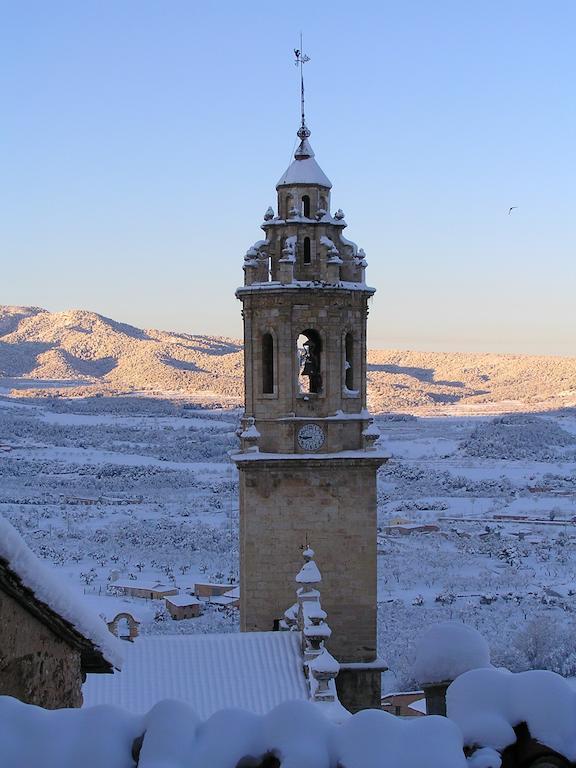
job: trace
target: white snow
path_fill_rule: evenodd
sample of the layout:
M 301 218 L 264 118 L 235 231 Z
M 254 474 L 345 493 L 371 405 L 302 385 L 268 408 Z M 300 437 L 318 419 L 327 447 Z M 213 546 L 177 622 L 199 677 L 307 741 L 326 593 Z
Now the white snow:
M 531 736 L 564 756 L 571 761 L 576 760 L 576 693 L 564 678 L 552 672 L 540 670 L 513 673 L 499 669 L 476 669 L 461 675 L 449 686 L 447 694 L 447 714 L 462 730 L 465 744 L 472 746 L 476 744 L 500 751 L 517 740 L 513 728 L 524 721 L 527 725 Z
M 331 188 L 332 184 L 313 157 L 308 157 L 301 159 L 295 159 L 281 177 L 276 186 L 277 189 L 282 186 L 289 186 L 298 184 L 317 185 L 327 188 Z
M 309 561 L 304 564 L 295 578 L 297 583 L 314 584 L 320 583 L 322 579 L 319 569 L 314 561 Z
M 121 673 L 112 675 L 89 675 L 83 689 L 85 707 L 100 704 L 112 704 L 136 713 L 144 713 L 164 698 L 185 702 L 204 718 L 226 707 L 238 707 L 261 715 L 285 700 L 308 699 L 308 688 L 304 675 L 301 653 L 301 638 L 298 632 L 247 632 L 226 634 L 150 636 L 139 637 L 133 644 L 126 643 L 125 662 Z
M 341 764 L 347 768 L 382 768 L 382 766 L 394 766 L 394 768 L 466 768 L 466 761 L 462 748 L 462 736 L 457 726 L 446 718 L 435 716 L 424 717 L 408 720 L 396 717 L 386 712 L 374 710 L 363 710 L 350 718 L 335 732 L 335 751 L 339 758 Z
M 449 621 L 432 626 L 421 635 L 416 648 L 416 657 L 413 670 L 414 676 L 421 685 L 454 680 L 463 673 L 471 669 L 490 666 L 490 651 L 487 643 L 480 633 L 473 628 L 456 621 Z
M 122 666 L 123 656 L 121 644 L 109 631 L 106 625 L 99 615 L 88 608 L 77 594 L 46 565 L 39 560 L 28 547 L 20 535 L 7 520 L 0 515 L 0 557 L 7 562 L 9 567 L 20 579 L 23 585 L 29 588 L 37 598 L 57 614 L 73 625 L 78 632 L 93 643 L 102 653 L 105 659 L 118 669 Z
M 111 706 L 50 711 L 24 704 L 8 697 L 0 697 L 0 750 L 3 768 L 130 768 L 135 764 L 131 754 L 134 740 L 143 735 L 138 768 L 237 768 L 247 757 L 258 763 L 267 754 L 277 755 L 283 768 L 380 768 L 390 765 L 396 768 L 466 768 L 461 735 L 456 726 L 446 718 L 430 717 L 406 721 L 377 710 L 366 710 L 348 718 L 340 725 L 322 714 L 330 705 L 317 706 L 304 701 L 288 701 L 261 715 L 237 709 L 220 710 L 204 721 L 186 704 L 169 700 L 160 702 L 144 715 L 136 716 Z

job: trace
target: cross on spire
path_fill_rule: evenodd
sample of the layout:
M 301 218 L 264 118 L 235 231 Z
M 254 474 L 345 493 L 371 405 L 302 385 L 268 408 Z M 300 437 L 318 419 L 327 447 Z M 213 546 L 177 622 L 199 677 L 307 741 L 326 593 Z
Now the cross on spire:
M 302 141 L 310 136 L 310 132 L 305 123 L 305 96 L 303 72 L 303 65 L 310 61 L 310 57 L 303 53 L 302 36 L 302 32 L 300 35 L 300 48 L 294 49 L 295 61 L 295 66 L 300 67 L 301 91 L 301 125 L 297 133 L 298 136 Z

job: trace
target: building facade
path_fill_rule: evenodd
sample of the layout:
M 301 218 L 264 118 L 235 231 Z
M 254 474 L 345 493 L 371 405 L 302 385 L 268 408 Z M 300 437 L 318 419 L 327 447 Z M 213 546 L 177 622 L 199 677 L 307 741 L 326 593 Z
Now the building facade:
M 310 542 L 322 563 L 324 603 L 331 618 L 335 641 L 327 646 L 340 663 L 339 692 L 342 703 L 352 709 L 379 704 L 379 666 L 376 650 L 376 470 L 387 458 L 373 448 L 378 436 L 366 407 L 366 329 L 369 300 L 376 291 L 365 283 L 366 254 L 343 235 L 346 224 L 341 209 L 331 215 L 331 183 L 316 162 L 309 140 L 310 133 L 303 118 L 298 134 L 300 141 L 294 160 L 277 184 L 277 209 L 267 209 L 262 227 L 266 236 L 247 251 L 244 263 L 245 281 L 236 294 L 242 303 L 245 353 L 245 412 L 240 432 L 241 450 L 233 456 L 240 472 L 240 590 L 241 630 L 266 631 L 273 628 L 290 602 L 291 576 L 297 566 L 298 550 Z

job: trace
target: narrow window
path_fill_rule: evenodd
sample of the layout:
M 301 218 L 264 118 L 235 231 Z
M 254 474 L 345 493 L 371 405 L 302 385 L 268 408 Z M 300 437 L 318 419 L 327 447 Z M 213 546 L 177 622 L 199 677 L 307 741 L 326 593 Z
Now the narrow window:
M 348 390 L 354 390 L 354 352 L 353 333 L 347 333 L 345 337 L 345 359 L 344 363 L 345 371 L 345 385 Z
M 302 197 L 302 215 L 307 218 L 311 217 L 310 216 L 310 198 L 307 194 Z
M 311 264 L 311 251 L 310 238 L 305 236 L 303 243 L 303 264 Z
M 291 210 L 293 206 L 293 198 L 291 194 L 287 194 L 285 200 L 285 219 L 289 218 L 291 214 Z
M 320 209 L 326 211 L 327 213 L 327 202 L 325 197 L 323 196 L 321 197 L 320 198 Z
M 322 393 L 321 359 L 322 348 L 321 339 L 319 333 L 312 329 L 306 329 L 300 334 L 297 340 L 297 348 L 299 371 L 299 387 L 301 393 Z
M 273 394 L 274 390 L 274 343 L 272 335 L 267 333 L 262 336 L 262 390 L 264 394 Z

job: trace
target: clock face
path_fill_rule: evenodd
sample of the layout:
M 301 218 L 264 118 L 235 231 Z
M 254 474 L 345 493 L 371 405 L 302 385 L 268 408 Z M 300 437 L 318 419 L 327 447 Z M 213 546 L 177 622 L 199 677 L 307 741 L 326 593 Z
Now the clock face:
M 324 432 L 321 427 L 315 424 L 307 424 L 302 426 L 298 432 L 298 444 L 303 450 L 316 451 L 322 446 L 325 440 Z

